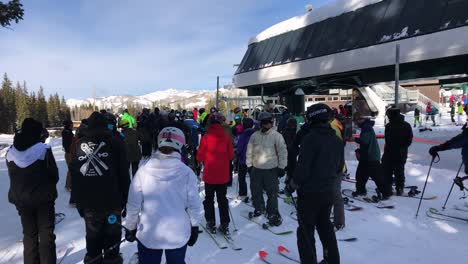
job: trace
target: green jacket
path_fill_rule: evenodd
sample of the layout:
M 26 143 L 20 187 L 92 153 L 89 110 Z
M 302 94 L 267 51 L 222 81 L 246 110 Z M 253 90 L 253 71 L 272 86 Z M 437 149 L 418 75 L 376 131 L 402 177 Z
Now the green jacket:
M 129 125 L 129 128 L 134 128 L 135 126 L 135 119 L 129 114 L 125 112 L 122 117 L 121 119 L 124 120 L 128 121 Z
M 361 132 L 360 137 L 355 140 L 360 146 L 360 161 L 380 161 L 381 155 L 379 146 L 377 141 L 375 132 L 373 128 L 375 122 L 367 119 L 361 128 Z
M 208 112 L 205 112 L 201 114 L 198 119 L 198 123 L 201 124 L 202 124 L 202 123 L 208 114 L 206 113 Z

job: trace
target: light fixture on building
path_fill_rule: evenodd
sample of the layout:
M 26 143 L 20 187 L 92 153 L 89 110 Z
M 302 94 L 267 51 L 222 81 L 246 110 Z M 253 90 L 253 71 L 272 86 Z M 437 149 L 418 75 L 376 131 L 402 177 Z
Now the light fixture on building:
M 295 95 L 302 96 L 306 95 L 305 94 L 302 88 L 299 88 L 295 90 Z

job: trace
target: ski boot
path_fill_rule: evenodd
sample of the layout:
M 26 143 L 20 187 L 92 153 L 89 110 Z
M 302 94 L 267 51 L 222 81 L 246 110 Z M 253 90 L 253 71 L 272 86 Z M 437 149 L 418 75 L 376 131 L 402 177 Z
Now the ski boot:
M 218 228 L 219 232 L 223 235 L 226 236 L 230 236 L 229 225 L 229 223 L 222 223 Z
M 410 188 L 409 192 L 408 190 L 408 195 L 409 197 L 413 197 L 421 193 L 421 191 L 418 191 L 417 188 Z
M 275 213 L 277 214 L 272 214 L 268 216 L 268 225 L 273 226 L 280 226 L 282 223 L 282 219 L 279 213 Z
M 254 210 L 254 212 L 249 212 L 248 217 L 249 215 L 249 219 L 250 219 L 262 216 L 264 213 L 264 211 L 258 210 Z
M 402 196 L 404 193 L 403 188 L 401 187 L 396 187 L 396 195 L 398 196 Z
M 461 191 L 465 190 L 465 185 L 464 187 L 463 181 L 467 179 L 468 177 L 468 176 L 464 176 L 466 177 L 455 177 L 455 179 L 453 180 L 455 184 L 459 187 Z
M 354 197 L 363 196 L 367 196 L 367 192 L 365 191 L 354 191 L 353 193 L 352 191 L 352 196 Z
M 216 234 L 216 227 L 214 222 L 213 222 L 210 221 L 206 223 L 206 228 L 210 233 L 215 234 Z

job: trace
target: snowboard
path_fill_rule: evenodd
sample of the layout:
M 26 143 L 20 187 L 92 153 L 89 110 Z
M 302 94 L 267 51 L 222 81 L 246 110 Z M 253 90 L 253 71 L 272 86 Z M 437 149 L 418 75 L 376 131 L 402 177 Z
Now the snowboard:
M 272 226 L 268 225 L 266 218 L 262 215 L 263 216 L 255 217 L 251 218 L 249 215 L 250 212 L 246 210 L 242 210 L 240 213 L 241 216 L 254 223 L 258 225 L 263 229 L 268 231 L 276 235 L 285 235 L 293 233 L 293 232 L 294 231 L 289 228 L 284 226 L 284 224 L 277 227 L 278 226 Z
M 392 204 L 388 202 L 384 201 L 374 201 L 373 199 L 366 196 L 360 196 L 354 197 L 352 194 L 353 191 L 349 189 L 343 189 L 342 192 L 342 194 L 350 199 L 362 202 L 363 203 L 367 203 L 372 205 L 380 209 L 392 209 L 396 207 Z

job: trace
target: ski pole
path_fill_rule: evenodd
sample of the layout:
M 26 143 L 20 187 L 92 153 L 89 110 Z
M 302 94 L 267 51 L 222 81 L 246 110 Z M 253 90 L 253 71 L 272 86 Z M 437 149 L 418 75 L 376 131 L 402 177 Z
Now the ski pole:
M 238 230 L 233 217 L 229 204 L 228 206 L 228 210 L 231 217 L 231 222 L 232 222 L 235 229 L 234 228 L 234 232 L 237 232 Z
M 455 180 L 452 184 L 452 185 L 448 194 L 445 202 L 442 208 L 444 211 L 446 207 L 446 205 L 453 189 L 455 184 Z M 461 163 L 456 175 L 456 179 L 458 177 L 460 172 L 463 165 L 463 160 L 462 163 Z
M 440 158 L 438 154 L 434 156 L 433 156 L 431 161 L 427 176 L 425 182 L 422 193 L 420 199 L 418 207 L 416 214 L 416 219 L 418 216 L 418 215 L 420 208 L 427 184 L 430 173 L 431 170 L 434 162 L 436 163 L 438 162 L 440 161 Z M 435 161 L 436 156 L 438 159 L 438 161 L 436 162 Z
M 90 264 L 94 263 L 102 259 L 109 253 L 119 247 L 126 239 L 124 237 L 121 241 L 115 244 L 107 249 L 100 255 L 96 257 L 88 262 Z

